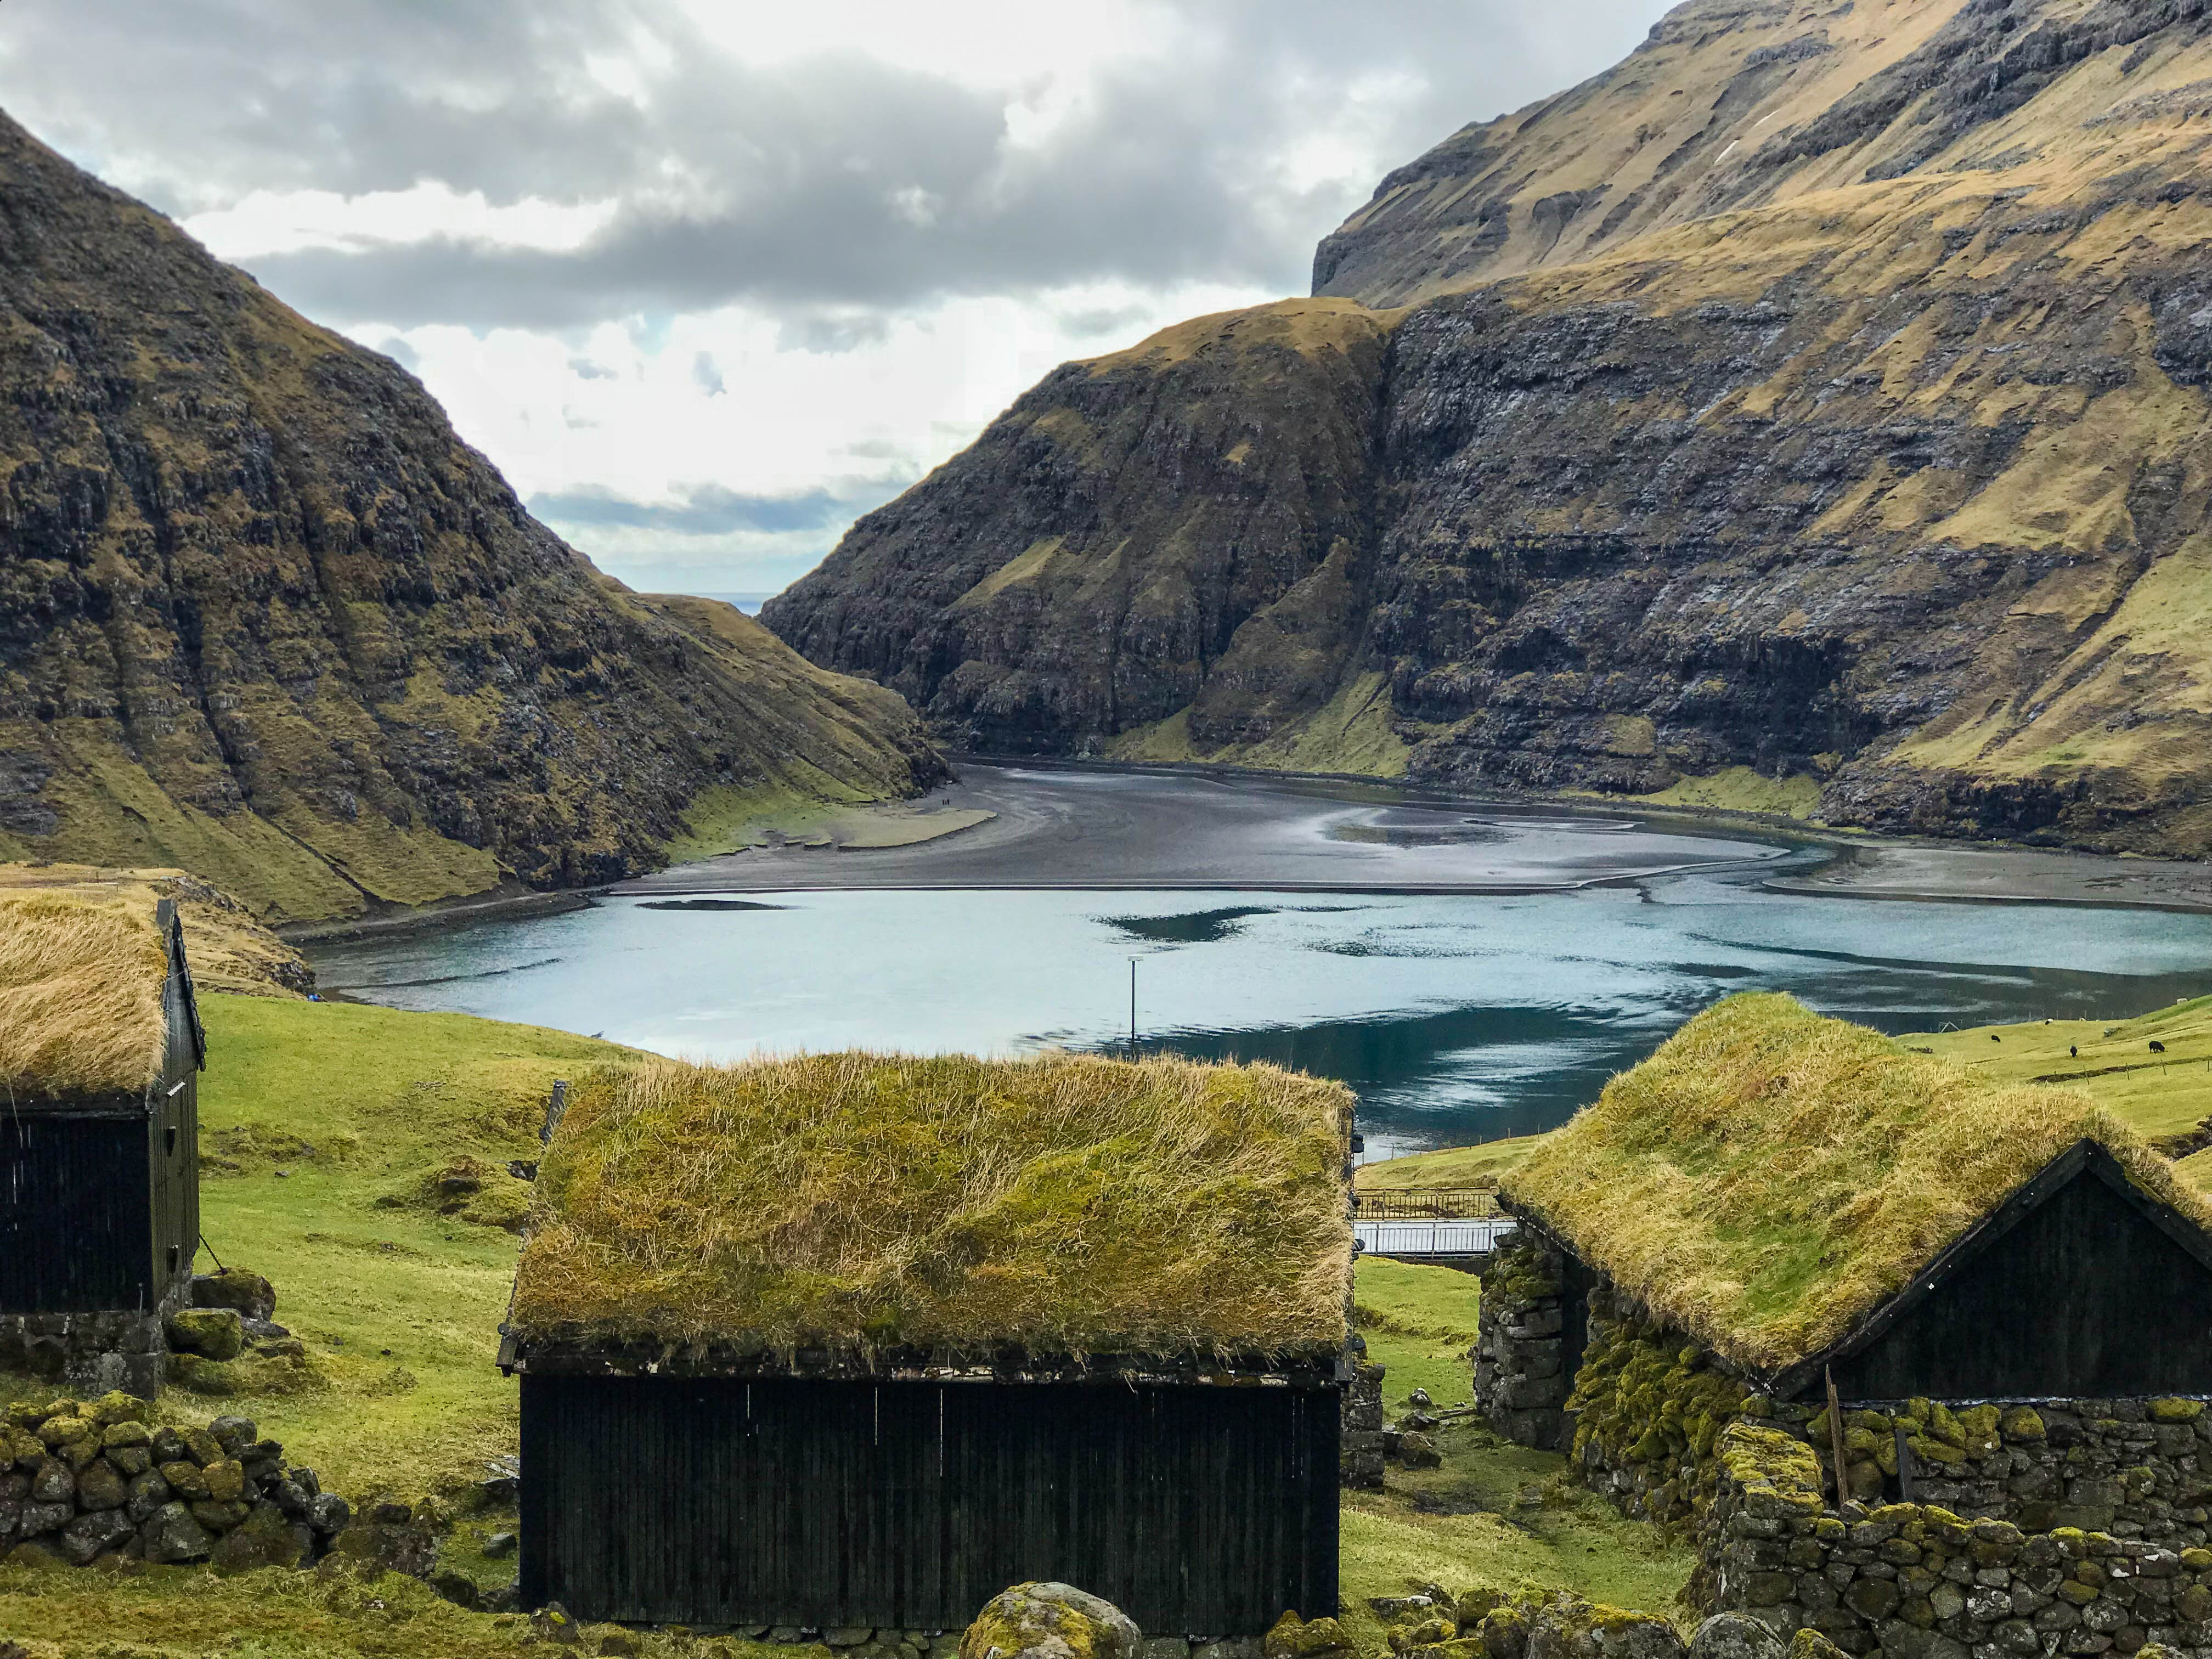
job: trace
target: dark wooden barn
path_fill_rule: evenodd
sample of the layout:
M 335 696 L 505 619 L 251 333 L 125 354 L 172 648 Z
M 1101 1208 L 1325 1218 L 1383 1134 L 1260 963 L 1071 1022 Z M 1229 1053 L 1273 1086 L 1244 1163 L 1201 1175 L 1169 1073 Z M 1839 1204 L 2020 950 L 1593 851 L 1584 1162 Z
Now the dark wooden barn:
M 866 1308 L 874 1340 L 839 1337 L 828 1303 L 805 1310 L 811 1340 L 735 1322 L 772 1323 L 793 1286 L 752 1251 L 827 1229 L 836 1194 L 781 1222 L 736 1203 L 757 1245 L 713 1226 L 714 1275 L 672 1285 L 661 1262 L 700 1261 L 690 1239 L 598 1233 L 591 1218 L 604 1203 L 635 1224 L 645 1160 L 695 1144 L 696 1114 L 665 1112 L 666 1070 L 636 1114 L 653 1113 L 651 1136 L 623 1127 L 628 1084 L 607 1079 L 574 1091 L 548 1152 L 501 1358 L 522 1386 L 521 1592 L 526 1606 L 556 1601 L 579 1618 L 650 1622 L 957 1632 L 1009 1584 L 1042 1578 L 1073 1583 L 1117 1604 L 1150 1635 L 1255 1636 L 1290 1609 L 1310 1619 L 1336 1611 L 1338 1474 L 1350 1245 L 1344 1175 L 1350 1103 L 1335 1086 L 1267 1071 L 1061 1059 L 1038 1062 L 868 1061 L 919 1070 L 902 1083 L 931 1128 L 964 1123 L 956 1159 L 911 1125 L 873 1137 L 880 1155 L 912 1163 L 872 1174 L 912 1191 L 912 1212 L 895 1223 L 904 1286 L 883 1301 L 853 1279 L 849 1237 L 839 1296 Z M 1112 1182 L 1140 1188 L 1165 1176 L 1183 1193 L 1261 1206 L 1234 1224 L 1261 1254 L 1178 1267 L 1172 1227 L 1127 1228 Z M 1181 1278 L 1200 1315 L 1210 1286 L 1220 1325 L 1145 1351 L 1092 1352 L 1044 1335 L 1024 1313 L 1063 1297 L 1105 1328 L 1139 1332 L 1154 1310 L 1114 1304 Z M 609 1247 L 656 1254 L 653 1278 L 628 1281 L 633 1294 L 719 1302 L 731 1312 L 676 1330 L 673 1308 L 631 1320 L 548 1316 L 583 1311 L 572 1273 L 588 1262 L 587 1295 L 605 1291 Z M 1200 1111 L 1160 1165 L 1122 1165 L 1152 1091 L 1187 1088 Z M 778 1166 L 797 1180 L 842 1158 L 811 1112 L 805 1157 L 789 1157 L 779 1127 L 736 1112 L 759 1138 L 731 1177 Z M 1054 1066 L 1084 1067 L 1084 1086 L 1130 1096 L 1039 1138 L 1024 1094 L 1054 1095 Z M 1004 1158 L 1008 1195 L 945 1215 L 963 1170 Z M 1237 1114 L 1262 1157 L 1206 1132 L 1206 1091 L 1243 1099 Z M 750 1087 L 745 1067 L 698 1072 L 700 1098 L 723 1105 Z M 1081 1197 L 1048 1197 L 1073 1164 L 1111 1173 Z M 1019 1237 L 984 1243 L 1012 1202 L 1020 1209 Z M 1241 1321 L 1270 1303 L 1288 1342 Z M 958 1260 L 913 1261 L 953 1237 Z M 1185 1221 L 1194 1254 L 1216 1249 Z M 1254 1126 L 1271 1116 L 1281 1155 Z
M 204 1045 L 174 901 L 161 900 L 149 923 L 159 945 L 137 937 L 147 919 L 94 914 L 84 1020 L 143 1019 L 144 1030 L 99 1033 L 123 1054 L 118 1076 L 58 1056 L 51 1073 L 13 1075 L 0 1110 L 0 1346 L 7 1358 L 45 1372 L 62 1371 L 85 1386 L 122 1387 L 149 1396 L 161 1386 L 163 1318 L 185 1302 L 198 1234 L 197 1075 L 204 1066 Z M 78 939 L 63 900 L 0 903 L 0 930 L 61 929 Z M 159 981 L 135 987 L 128 980 L 140 972 Z M 110 992 L 113 1008 L 99 1006 L 100 993 Z M 66 945 L 57 954 L 70 972 Z
M 2061 1089 L 1999 1088 L 1863 1029 L 1816 1017 L 1784 997 L 1741 997 L 1708 1011 L 1600 1098 L 1507 1182 L 1502 1201 L 1522 1218 L 1516 1245 L 1486 1285 L 1476 1392 L 1494 1421 L 1528 1444 L 1565 1444 L 1568 1408 L 1597 1322 L 1631 1318 L 1679 1333 L 1755 1391 L 1776 1401 L 1872 1407 L 1904 1401 L 2021 1402 L 2212 1396 L 2212 1211 L 2161 1157 L 2085 1096 Z

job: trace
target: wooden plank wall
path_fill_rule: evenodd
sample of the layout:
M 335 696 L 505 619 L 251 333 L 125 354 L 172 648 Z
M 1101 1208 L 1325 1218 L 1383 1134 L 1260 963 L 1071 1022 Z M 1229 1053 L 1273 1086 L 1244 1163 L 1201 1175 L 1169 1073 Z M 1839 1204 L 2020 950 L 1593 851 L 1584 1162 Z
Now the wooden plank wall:
M 149 1278 L 147 1123 L 141 1115 L 100 1117 L 0 1110 L 0 1313 L 78 1312 L 150 1307 L 155 1298 Z M 119 1104 L 137 1109 L 136 1097 L 123 1097 Z
M 960 1630 L 993 1595 L 1024 1579 L 1060 1579 L 1107 1597 L 1152 1636 L 1261 1633 L 1288 1607 L 1310 1619 L 1336 1611 L 1339 1389 L 546 1376 L 522 1377 L 521 1589 L 526 1606 L 556 1599 L 580 1619 Z
M 1918 1395 L 1952 1400 L 2148 1396 L 2212 1394 L 2212 1273 L 2092 1168 L 2085 1170 L 1984 1248 L 1865 1350 L 1833 1367 L 1838 1389 L 1847 1400 L 1894 1400 Z

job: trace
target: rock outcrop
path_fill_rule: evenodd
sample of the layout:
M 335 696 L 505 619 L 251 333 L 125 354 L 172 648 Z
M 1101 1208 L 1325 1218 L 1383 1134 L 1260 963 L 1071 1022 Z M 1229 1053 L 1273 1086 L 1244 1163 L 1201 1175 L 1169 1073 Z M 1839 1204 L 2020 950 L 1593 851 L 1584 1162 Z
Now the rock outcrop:
M 532 520 L 489 463 L 459 441 L 425 390 L 394 362 L 309 324 L 145 207 L 92 179 L 0 116 L 0 856 L 188 868 L 274 916 L 318 917 L 485 890 L 509 877 L 541 887 L 600 881 L 653 865 L 702 791 L 874 799 L 910 794 L 941 765 L 895 696 L 810 666 L 730 606 L 629 593 Z
M 2212 565 L 2212 11 L 2204 0 L 1863 0 L 1851 7 L 1691 0 L 1620 69 L 1533 109 L 1465 131 L 1397 174 L 1319 252 L 1315 298 L 1188 324 L 1119 356 L 1060 368 L 951 462 L 855 531 L 764 618 L 816 661 L 900 688 L 949 741 L 975 749 L 1245 763 L 1793 811 L 1868 827 L 2197 855 L 2212 845 L 2212 660 L 2201 613 Z

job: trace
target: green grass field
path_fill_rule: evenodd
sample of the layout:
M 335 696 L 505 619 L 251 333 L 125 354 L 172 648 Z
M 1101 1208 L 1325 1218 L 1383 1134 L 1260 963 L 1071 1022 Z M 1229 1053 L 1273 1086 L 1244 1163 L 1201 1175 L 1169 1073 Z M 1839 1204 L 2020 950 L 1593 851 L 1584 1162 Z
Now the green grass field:
M 1511 1589 L 1529 1585 L 1570 1589 L 1595 1601 L 1680 1618 L 1687 1613 L 1675 1600 L 1694 1563 L 1687 1545 L 1645 1523 L 1629 1521 L 1571 1480 L 1565 1457 L 1512 1446 L 1471 1419 L 1448 1420 L 1437 1437 L 1445 1461 L 1434 1470 L 1389 1469 L 1383 1492 L 1346 1493 L 1342 1512 L 1341 1577 L 1345 1623 L 1364 1650 L 1380 1649 L 1383 1629 L 1364 1604 L 1370 1596 L 1401 1594 L 1414 1583 Z M 1363 1257 L 1357 1267 L 1355 1318 L 1371 1358 L 1385 1365 L 1385 1409 L 1395 1418 L 1414 1388 L 1423 1388 L 1439 1408 L 1469 1400 L 1470 1361 L 1480 1304 L 1480 1280 L 1454 1270 Z

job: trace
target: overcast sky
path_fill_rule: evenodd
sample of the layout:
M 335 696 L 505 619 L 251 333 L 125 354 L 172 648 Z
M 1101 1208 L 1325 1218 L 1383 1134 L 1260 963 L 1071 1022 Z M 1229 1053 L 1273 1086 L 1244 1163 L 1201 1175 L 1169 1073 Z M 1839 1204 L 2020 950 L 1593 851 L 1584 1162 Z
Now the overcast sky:
M 774 590 L 815 563 L 851 521 L 965 445 L 1006 403 L 1060 362 L 1121 348 L 1176 319 L 1307 291 L 1312 246 L 1397 166 L 1462 125 L 1528 103 L 1617 62 L 1668 7 L 1653 0 L 7 0 L 0 7 L 0 102 L 48 143 L 161 209 L 299 309 L 405 362 L 549 523 L 633 586 L 700 592 Z

